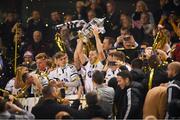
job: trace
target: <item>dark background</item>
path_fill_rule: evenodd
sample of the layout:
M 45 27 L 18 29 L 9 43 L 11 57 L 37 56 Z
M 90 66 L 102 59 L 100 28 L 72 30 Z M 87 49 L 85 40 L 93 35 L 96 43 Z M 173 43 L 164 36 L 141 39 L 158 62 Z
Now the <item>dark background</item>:
M 63 15 L 63 12 L 73 14 L 74 9 L 75 11 L 75 6 L 76 0 L 1 0 L 0 3 L 0 13 L 7 11 L 16 11 L 20 17 L 19 18 L 23 21 L 21 22 L 25 22 L 29 16 L 30 16 L 33 9 L 39 10 L 43 19 L 46 21 L 44 22 L 48 22 L 50 13 L 53 10 L 59 10 Z M 131 14 L 131 13 L 135 8 L 135 4 L 137 0 L 114 0 L 117 2 L 116 7 L 118 11 L 124 11 L 127 13 Z M 152 13 L 153 12 L 159 7 L 159 0 L 144 0 L 148 5 L 148 6 Z

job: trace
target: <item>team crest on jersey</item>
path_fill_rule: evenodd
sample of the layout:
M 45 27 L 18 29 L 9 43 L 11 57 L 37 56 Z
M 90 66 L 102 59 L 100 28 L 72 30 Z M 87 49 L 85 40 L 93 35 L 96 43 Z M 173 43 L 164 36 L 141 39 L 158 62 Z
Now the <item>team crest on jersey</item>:
M 63 78 L 64 83 L 65 82 L 69 82 L 67 78 Z
M 89 78 L 92 78 L 93 71 L 88 71 L 87 75 L 88 75 Z

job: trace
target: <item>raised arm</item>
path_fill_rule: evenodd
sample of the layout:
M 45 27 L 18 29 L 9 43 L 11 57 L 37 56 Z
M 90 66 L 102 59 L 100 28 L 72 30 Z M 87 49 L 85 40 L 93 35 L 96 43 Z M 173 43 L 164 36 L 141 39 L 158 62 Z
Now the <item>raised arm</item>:
M 41 92 L 43 87 L 42 86 L 40 82 L 40 80 L 39 80 L 37 75 L 32 75 L 33 79 L 33 83 L 38 91 Z
M 78 46 L 77 44 L 74 54 L 74 64 L 77 70 L 81 69 L 80 68 L 80 60 L 78 55 L 77 46 Z
M 105 55 L 103 50 L 103 46 L 99 37 L 99 32 L 97 26 L 94 26 L 93 31 L 93 33 L 95 37 L 96 42 L 96 46 L 98 53 L 100 61 L 106 60 L 105 59 Z
M 77 40 L 76 52 L 77 52 L 79 59 L 81 63 L 81 64 L 85 64 L 87 61 L 87 57 L 83 52 L 83 42 L 82 38 L 81 38 Z

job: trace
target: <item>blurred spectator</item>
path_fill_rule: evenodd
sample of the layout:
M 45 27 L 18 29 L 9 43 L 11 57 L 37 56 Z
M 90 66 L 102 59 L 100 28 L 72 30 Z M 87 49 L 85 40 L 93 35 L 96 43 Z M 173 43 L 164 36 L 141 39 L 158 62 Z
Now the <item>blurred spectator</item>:
M 145 75 L 142 69 L 143 65 L 143 61 L 137 58 L 131 61 L 133 62 L 131 62 L 132 70 L 130 72 L 132 76 L 132 80 L 135 81 L 142 83 L 142 82 L 145 78 Z
M 14 33 L 12 33 L 12 29 L 15 24 L 16 24 L 17 20 L 16 13 L 12 12 L 8 12 L 6 17 L 4 21 L 1 26 L 1 34 L 0 34 L 2 37 L 2 43 L 6 48 L 7 46 L 7 57 L 10 59 L 13 59 L 14 45 L 14 41 L 13 43 L 14 37 Z M 11 60 L 7 61 L 9 62 Z
M 40 15 L 39 11 L 35 10 L 31 13 L 33 14 L 28 18 L 27 23 L 27 34 L 26 32 L 28 39 L 28 41 L 27 39 L 28 44 L 32 44 L 33 43 L 32 39 L 33 41 L 33 35 L 34 31 L 40 31 L 42 34 L 44 41 L 45 41 L 46 36 L 45 38 L 46 32 L 46 27 Z
M 90 2 L 90 6 L 89 6 L 91 11 L 92 9 L 95 13 L 97 18 L 102 18 L 104 15 L 102 8 L 99 6 L 98 7 L 97 0 L 91 0 Z
M 166 67 L 167 69 L 166 65 L 161 64 L 162 62 L 160 58 L 161 57 L 155 54 L 152 54 L 148 60 L 150 68 L 151 68 L 150 71 L 147 72 L 145 82 L 147 88 L 150 89 L 154 87 L 158 86 L 163 83 L 167 83 L 169 81 L 166 71 Z
M 12 101 L 0 100 L 0 119 L 34 119 L 34 115 L 30 113 L 29 113 L 26 111 L 22 109 L 16 105 L 11 102 Z
M 123 47 L 123 45 L 122 44 L 125 37 L 125 36 L 130 34 L 130 32 L 128 28 L 121 27 L 120 32 L 120 36 L 118 36 L 114 45 L 114 47 Z
M 76 9 L 74 19 L 80 20 L 84 19 L 82 20 L 86 20 L 87 18 L 86 13 L 86 9 L 84 4 L 85 3 L 79 0 L 76 2 Z
M 89 10 L 87 13 L 88 22 L 89 22 L 94 18 L 96 17 L 96 13 L 92 10 Z
M 106 15 L 105 24 L 104 22 L 105 29 L 106 31 L 105 36 L 116 37 L 119 35 L 120 22 L 119 19 L 119 13 L 116 12 L 115 3 L 114 1 L 108 1 L 106 5 L 107 14 Z
M 179 43 L 177 44 L 176 45 L 176 46 L 172 56 L 174 60 L 180 62 L 180 43 Z
M 151 45 L 152 45 L 153 41 L 153 33 L 154 25 L 150 23 L 150 20 L 149 15 L 146 11 L 145 13 L 142 13 L 140 17 L 140 21 L 142 34 L 143 38 L 142 36 L 142 42 L 146 42 Z
M 87 107 L 84 109 L 80 110 L 78 114 L 77 113 L 77 118 L 80 119 L 90 119 L 96 117 L 98 117 L 106 119 L 108 118 L 108 114 L 98 105 L 97 106 L 98 101 L 98 97 L 96 93 L 94 92 L 90 92 L 86 94 L 86 102 L 88 106 L 89 107 Z
M 71 22 L 73 20 L 73 16 L 70 14 L 66 14 L 64 18 L 64 23 Z
M 120 15 L 121 27 L 122 28 L 131 29 L 132 27 L 132 20 L 127 14 L 123 13 Z
M 49 27 L 48 40 L 49 44 L 48 45 L 49 49 L 51 49 L 51 51 L 49 51 L 49 55 L 52 56 L 59 50 L 57 44 L 56 46 L 55 37 L 57 31 L 58 31 L 56 27 L 56 25 L 62 24 L 63 22 L 62 18 L 59 12 L 57 11 L 52 11 L 50 15 L 51 19 L 51 21 Z
M 44 53 L 49 54 L 48 47 L 44 42 L 42 39 L 42 33 L 39 31 L 34 31 L 33 34 L 33 39 L 32 43 L 28 45 L 27 50 L 33 52 L 31 53 L 35 56 L 39 53 L 41 53 L 46 52 Z
M 2 40 L 0 37 L 0 88 L 4 88 L 6 85 L 9 79 L 11 79 L 13 76 L 14 75 L 13 70 L 11 63 L 8 63 L 12 60 L 11 58 L 7 53 L 8 49 L 2 44 Z
M 151 22 L 150 24 L 150 18 L 149 14 L 145 12 L 146 13 L 142 13 L 140 17 L 140 21 L 145 34 L 151 34 L 154 26 Z
M 50 17 L 51 17 L 52 24 L 56 25 L 62 23 L 62 20 L 59 12 L 58 11 L 54 11 L 50 13 Z
M 103 13 L 106 13 L 106 2 L 108 1 L 104 0 L 96 0 L 97 4 L 97 5 L 101 7 L 103 11 Z
M 67 50 L 65 50 L 67 53 L 69 58 L 72 58 L 74 52 L 74 48 L 71 46 L 73 45 L 75 41 L 74 42 L 71 38 L 70 30 L 68 28 L 64 27 L 60 30 L 60 35 L 61 39 L 64 43 L 65 49 Z
M 128 35 L 124 36 L 122 43 L 123 46 L 121 47 L 124 48 L 123 52 L 125 53 L 126 57 L 126 62 L 130 63 L 133 59 L 138 57 L 138 50 L 139 48 L 137 42 L 135 41 L 133 36 L 131 35 Z
M 121 28 L 120 33 L 122 29 L 128 29 L 124 31 L 128 31 L 130 35 L 131 34 L 132 34 L 135 40 L 138 44 L 142 44 L 141 43 L 143 40 L 143 31 L 142 30 L 135 27 L 134 29 L 132 25 L 132 20 L 127 14 L 123 13 L 122 13 L 120 17 L 121 23 Z
M 150 24 L 154 24 L 154 19 L 152 14 L 149 10 L 147 5 L 143 0 L 139 0 L 136 4 L 136 8 L 133 14 L 132 15 L 133 23 L 133 27 L 140 28 L 141 27 L 140 20 L 141 15 L 143 12 L 147 12 L 149 15 L 149 20 Z
M 179 11 L 178 13 L 179 9 L 179 5 L 175 3 L 179 3 L 174 1 L 177 1 L 175 0 L 159 0 L 160 7 L 159 8 L 156 12 L 155 10 L 154 16 L 156 25 L 159 23 L 161 16 L 168 16 L 173 13 L 174 14 L 179 16 Z
M 24 57 L 24 60 L 22 64 L 22 65 L 26 66 L 29 70 L 30 71 L 34 71 L 36 69 L 36 65 L 35 61 L 33 61 L 34 58 L 32 53 L 30 51 L 26 51 L 24 54 L 23 59 Z
M 57 30 L 56 29 L 56 25 L 61 24 L 62 24 L 62 19 L 59 12 L 58 11 L 54 11 L 50 13 L 51 21 L 49 27 L 50 37 L 48 38 L 49 40 L 47 41 L 53 42 L 55 34 Z
M 169 53 L 170 51 L 170 44 L 169 46 L 170 40 L 170 32 L 166 29 L 162 29 L 160 32 L 160 37 L 158 39 L 162 41 L 158 41 L 157 45 L 157 49 L 163 50 L 164 52 Z

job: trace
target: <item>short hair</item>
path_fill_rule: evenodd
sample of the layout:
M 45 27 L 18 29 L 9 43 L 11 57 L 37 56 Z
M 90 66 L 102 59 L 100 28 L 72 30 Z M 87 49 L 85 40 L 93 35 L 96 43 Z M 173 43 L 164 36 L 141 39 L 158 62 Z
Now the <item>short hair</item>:
M 87 14 L 88 13 L 92 13 L 96 18 L 96 12 L 93 10 L 88 10 Z
M 128 34 L 131 35 L 131 30 L 130 29 L 125 27 L 121 27 L 120 30 L 120 34 L 122 34 L 121 30 L 122 31 L 125 31 L 127 35 Z
M 86 97 L 86 101 L 88 106 L 92 105 L 96 105 L 98 101 L 98 98 L 96 92 L 90 92 L 88 93 L 87 93 L 85 97 Z
M 93 74 L 92 76 L 92 80 L 96 83 L 100 85 L 101 84 L 104 82 L 104 74 L 100 71 L 96 70 Z
M 58 59 L 66 55 L 66 53 L 64 52 L 57 52 L 54 56 L 55 59 Z
M 35 60 L 40 59 L 47 59 L 48 57 L 46 53 L 40 53 L 36 55 Z
M 132 81 L 132 77 L 130 72 L 127 70 L 125 70 L 120 72 L 116 75 L 119 76 L 120 76 L 125 79 L 128 78 L 130 82 Z
M 36 9 L 34 9 L 31 14 L 35 13 L 33 12 L 38 12 L 40 15 L 40 12 Z
M 50 68 L 55 68 L 55 64 L 53 60 L 54 59 L 49 58 L 48 60 L 47 58 L 47 66 Z
M 42 38 L 42 32 L 38 30 L 34 30 L 36 31 L 33 31 L 33 36 L 35 33 L 39 33 L 41 36 Z
M 113 39 L 115 38 L 111 37 L 106 36 L 105 38 L 104 36 L 104 39 L 108 39 L 110 45 L 111 43 L 113 45 L 115 40 Z
M 131 64 L 132 68 L 136 68 L 141 69 L 143 66 L 143 61 L 140 59 L 136 58 L 132 60 Z
M 98 50 L 96 48 L 92 47 L 93 48 L 90 48 L 89 52 L 91 51 L 95 51 L 98 55 Z
M 108 0 L 106 4 L 111 4 L 114 8 L 116 4 L 115 3 L 113 0 Z
M 148 42 L 142 42 L 141 45 L 146 45 L 148 48 L 150 46 Z
M 158 67 L 159 63 L 160 65 L 161 60 L 159 56 L 155 54 L 153 56 L 152 54 L 148 60 L 150 67 L 154 68 Z
M 58 13 L 60 16 L 60 12 L 57 10 L 53 10 L 49 13 L 51 14 L 54 13 Z
M 62 119 L 60 120 L 65 119 L 72 119 L 72 118 L 68 112 L 64 111 L 61 111 L 56 114 L 56 119 Z
M 121 51 L 118 51 L 114 52 L 108 54 L 111 56 L 113 56 L 118 58 L 118 60 L 123 61 L 125 61 L 125 54 Z
M 42 93 L 44 97 L 47 97 L 51 95 L 54 91 L 53 87 L 54 88 L 52 85 L 47 85 L 49 86 L 44 86 L 42 90 Z
M 179 74 L 180 72 L 180 62 L 173 62 L 169 64 L 169 66 L 173 67 L 174 71 L 175 69 L 176 74 Z

